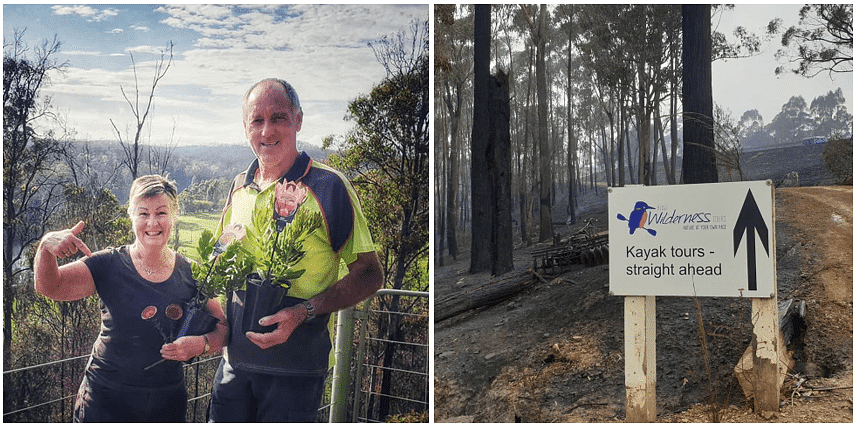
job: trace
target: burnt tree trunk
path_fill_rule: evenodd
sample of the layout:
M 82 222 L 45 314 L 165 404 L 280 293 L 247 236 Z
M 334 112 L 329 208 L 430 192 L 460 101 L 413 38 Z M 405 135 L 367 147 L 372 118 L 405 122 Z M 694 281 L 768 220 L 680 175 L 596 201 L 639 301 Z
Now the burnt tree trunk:
M 472 211 L 471 228 L 472 232 L 470 274 L 491 269 L 491 238 L 492 226 L 491 177 L 487 174 L 488 166 L 489 113 L 490 55 L 491 5 L 476 5 L 474 19 L 474 97 L 471 157 L 471 195 Z
M 546 65 L 546 51 L 548 38 L 547 31 L 547 13 L 546 4 L 540 6 L 535 42 L 537 51 L 536 65 L 538 133 L 539 137 L 539 167 L 540 235 L 539 242 L 547 242 L 553 238 L 553 231 L 551 211 L 551 171 L 553 155 L 548 130 L 548 103 Z
M 505 273 L 513 269 L 512 241 L 511 184 L 510 135 L 509 121 L 510 117 L 508 77 L 500 70 L 490 83 L 489 106 L 490 137 L 489 142 L 489 170 L 492 180 L 491 188 L 493 209 L 491 214 L 492 220 L 491 247 L 491 272 L 493 276 Z
M 711 61 L 711 28 L 710 5 L 706 4 L 682 5 L 682 53 L 683 79 L 682 83 L 683 121 L 683 153 L 682 176 L 684 184 L 718 182 L 714 148 L 713 111 Z
M 577 163 L 577 145 L 576 138 L 573 127 L 572 100 L 572 44 L 573 38 L 572 27 L 570 24 L 569 29 L 568 47 L 567 64 L 567 108 L 566 112 L 567 118 L 567 133 L 568 137 L 567 156 L 567 163 L 568 179 L 567 184 L 568 202 L 569 224 L 576 224 L 577 186 L 577 176 L 578 172 Z
M 445 213 L 447 232 L 447 244 L 449 253 L 453 260 L 457 260 L 458 254 L 458 246 L 456 237 L 457 227 L 457 206 L 456 202 L 459 179 L 459 141 L 458 137 L 461 114 L 462 98 L 462 83 L 457 81 L 451 91 L 448 85 L 445 99 L 448 109 L 451 113 L 451 120 L 449 170 L 449 174 L 447 178 L 446 201 L 446 213 Z M 455 106 L 454 103 L 453 98 L 455 98 Z

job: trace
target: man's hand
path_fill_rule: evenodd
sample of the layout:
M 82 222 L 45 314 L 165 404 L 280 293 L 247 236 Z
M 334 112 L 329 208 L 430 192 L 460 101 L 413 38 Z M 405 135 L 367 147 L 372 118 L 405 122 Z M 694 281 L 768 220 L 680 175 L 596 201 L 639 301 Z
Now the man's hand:
M 267 326 L 277 324 L 277 328 L 273 332 L 265 333 L 247 332 L 246 335 L 249 340 L 261 348 L 266 349 L 286 342 L 296 328 L 303 323 L 307 316 L 307 309 L 302 305 L 296 305 L 291 307 L 285 308 L 272 315 L 260 319 L 258 323 L 262 326 Z

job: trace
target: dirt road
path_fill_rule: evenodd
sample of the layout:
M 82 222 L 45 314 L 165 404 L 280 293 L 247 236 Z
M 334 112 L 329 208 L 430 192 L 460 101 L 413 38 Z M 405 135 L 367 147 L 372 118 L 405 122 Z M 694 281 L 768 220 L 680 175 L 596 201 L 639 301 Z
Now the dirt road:
M 434 422 L 603 422 L 624 420 L 623 327 L 623 298 L 608 295 L 608 273 L 605 266 L 577 268 L 527 290 L 502 303 L 454 317 L 435 325 L 434 374 L 435 399 Z M 802 299 L 807 302 L 806 333 L 793 341 L 797 365 L 783 392 L 780 412 L 771 422 L 852 422 L 852 187 L 813 187 L 776 189 L 776 232 L 779 299 Z M 667 422 L 707 422 L 716 414 L 721 421 L 765 422 L 744 398 L 732 370 L 751 338 L 750 305 L 748 299 L 700 298 L 701 312 L 708 340 L 712 379 L 711 384 L 703 366 L 695 302 L 690 298 L 657 298 L 657 420 Z M 454 263 L 435 268 L 435 295 L 466 290 L 489 280 L 488 275 L 467 275 L 468 253 Z M 607 223 L 606 203 L 596 202 L 581 218 L 593 218 L 604 229 Z M 531 267 L 530 248 L 518 248 L 515 253 L 516 269 Z

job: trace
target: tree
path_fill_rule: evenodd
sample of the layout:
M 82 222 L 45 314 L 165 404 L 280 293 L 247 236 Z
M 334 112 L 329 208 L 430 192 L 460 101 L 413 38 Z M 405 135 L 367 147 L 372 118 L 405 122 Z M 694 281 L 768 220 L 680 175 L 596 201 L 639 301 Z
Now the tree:
M 521 15 L 526 23 L 530 40 L 536 52 L 535 59 L 535 68 L 537 92 L 537 129 L 538 133 L 537 142 L 539 151 L 538 158 L 538 173 L 540 213 L 540 241 L 546 241 L 553 238 L 553 230 L 551 213 L 552 161 L 552 151 L 548 128 L 548 84 L 546 70 L 546 63 L 548 39 L 548 17 L 546 5 L 542 4 L 538 8 L 534 7 L 533 12 L 529 5 L 521 5 Z
M 440 4 L 435 4 L 433 14 L 435 35 L 433 49 L 434 67 L 437 72 L 443 72 L 447 71 L 451 68 L 454 60 L 451 48 L 443 36 L 442 38 L 439 29 L 442 26 L 451 27 L 455 22 L 454 16 L 456 5 Z
M 169 42 L 166 48 L 161 51 L 159 59 L 155 61 L 154 70 L 151 86 L 145 105 L 141 105 L 141 94 L 137 74 L 137 68 L 133 54 L 130 54 L 135 86 L 134 101 L 129 97 L 124 88 L 120 86 L 121 93 L 128 104 L 135 119 L 135 133 L 133 142 L 125 140 L 112 119 L 110 120 L 117 138 L 125 153 L 125 158 L 123 162 L 129 169 L 133 180 L 138 177 L 139 167 L 141 160 L 141 141 L 143 129 L 153 104 L 155 90 L 159 82 L 166 74 L 172 63 L 173 51 L 173 43 Z M 166 156 L 155 156 L 162 158 Z
M 782 143 L 789 143 L 796 142 L 801 139 L 812 136 L 812 132 L 815 127 L 808 110 L 807 104 L 802 96 L 792 96 L 787 103 L 782 106 L 782 110 L 774 117 L 772 121 L 766 128 L 768 133 L 774 138 L 775 142 Z
M 714 130 L 716 160 L 720 181 L 744 181 L 745 177 L 743 173 L 741 165 L 742 149 L 740 141 L 740 128 L 737 122 L 733 119 L 729 110 L 725 110 L 715 104 Z
M 147 151 L 148 155 L 149 174 L 156 174 L 164 176 L 168 173 L 169 169 L 168 167 L 174 151 L 178 145 L 178 141 L 175 138 L 176 122 L 174 118 L 170 138 L 170 139 L 166 144 L 162 146 L 150 144 Z
M 492 229 L 491 216 L 491 178 L 487 172 L 489 166 L 487 156 L 489 133 L 489 93 L 490 77 L 489 73 L 490 51 L 491 5 L 476 5 L 474 17 L 474 104 L 471 146 L 471 201 L 472 205 L 470 274 L 491 269 L 491 233 Z
M 729 43 L 725 35 L 716 28 L 713 28 L 712 35 L 712 61 L 720 60 L 744 58 L 751 57 L 759 54 L 762 41 L 755 33 L 748 31 L 744 26 L 738 26 L 733 31 L 733 36 L 737 38 L 737 43 Z M 768 41 L 776 34 L 781 23 L 781 19 L 775 18 L 767 24 L 763 41 Z M 734 5 L 726 4 L 728 5 L 713 5 L 713 22 L 720 21 L 719 15 L 726 11 L 734 9 Z
M 489 135 L 488 148 L 486 155 L 489 167 L 487 172 L 491 179 L 491 275 L 498 275 L 508 272 L 513 269 L 513 255 L 511 202 L 510 133 L 510 118 L 508 78 L 504 73 L 499 71 L 496 76 L 492 76 L 489 86 Z
M 574 131 L 573 108 L 573 94 L 572 65 L 573 61 L 572 48 L 575 38 L 575 26 L 573 23 L 574 9 L 575 5 L 570 4 L 566 5 L 559 5 L 557 9 L 558 19 L 562 22 L 561 25 L 567 37 L 567 57 L 566 80 L 566 114 L 568 142 L 567 147 L 566 167 L 568 172 L 567 191 L 568 203 L 567 210 L 569 214 L 569 223 L 573 225 L 576 221 L 577 195 L 578 149 Z
M 232 188 L 232 181 L 222 177 L 219 178 L 204 180 L 193 183 L 184 189 L 178 196 L 178 201 L 181 213 L 188 214 L 217 211 L 226 204 L 225 202 Z
M 773 142 L 772 137 L 766 130 L 766 125 L 761 115 L 757 109 L 753 109 L 745 112 L 740 118 L 737 125 L 741 146 L 745 148 L 758 148 Z
M 798 67 L 789 71 L 807 77 L 813 77 L 826 69 L 831 73 L 841 73 L 852 72 L 853 48 L 853 4 L 820 4 L 803 6 L 799 13 L 799 25 L 791 27 L 785 31 L 782 37 L 782 48 L 776 54 L 777 59 L 785 58 L 792 63 L 798 62 Z M 786 73 L 786 66 L 781 66 L 776 69 L 776 74 Z
M 341 144 L 340 154 L 328 157 L 332 165 L 354 176 L 352 182 L 361 198 L 363 209 L 378 246 L 386 280 L 392 289 L 407 289 L 428 290 L 428 282 L 421 280 L 428 274 L 429 228 L 429 87 L 429 21 L 414 22 L 410 36 L 400 32 L 395 37 L 382 39 L 371 44 L 377 59 L 387 69 L 387 77 L 367 95 L 350 102 L 348 118 L 357 123 Z M 395 344 L 402 341 L 404 333 L 401 321 L 400 296 L 390 296 L 380 304 L 390 315 L 379 320 L 379 331 L 384 333 L 389 341 L 384 346 L 382 366 L 390 368 L 396 355 Z M 383 420 L 391 409 L 390 394 L 395 373 L 383 370 L 378 415 Z M 327 138 L 325 146 L 332 144 L 332 138 Z
M 538 115 L 540 183 L 539 187 L 540 213 L 540 241 L 544 242 L 553 238 L 553 231 L 551 211 L 551 163 L 552 153 L 548 133 L 548 102 L 545 61 L 547 40 L 547 9 L 545 4 L 540 4 L 538 20 L 535 24 L 531 23 L 531 30 L 537 50 L 536 59 L 537 103 Z
M 826 95 L 822 95 L 814 99 L 810 105 L 810 112 L 811 118 L 815 123 L 814 136 L 833 137 L 851 135 L 852 125 L 852 115 L 848 113 L 841 87 L 834 91 L 829 91 Z
M 404 50 L 407 45 L 404 38 L 392 40 L 384 39 L 372 46 L 378 59 L 388 71 L 388 77 L 367 96 L 359 97 L 350 104 L 348 117 L 357 123 L 343 145 L 344 156 L 335 157 L 340 166 L 347 170 L 362 174 L 355 179 L 356 187 L 373 190 L 365 194 L 371 197 L 368 210 L 393 211 L 391 215 L 381 212 L 375 215 L 378 221 L 368 223 L 379 225 L 380 243 L 396 250 L 396 267 L 393 275 L 385 275 L 392 280 L 394 288 L 402 288 L 405 272 L 416 256 L 424 255 L 428 248 L 428 231 L 429 141 L 428 26 L 428 21 L 414 25 L 412 37 L 418 39 L 417 49 L 411 52 Z
M 39 96 L 40 90 L 49 83 L 49 74 L 56 71 L 62 71 L 67 64 L 60 63 L 54 58 L 60 47 L 60 42 L 54 37 L 53 41 L 46 41 L 34 50 L 32 58 L 27 56 L 28 48 L 23 41 L 23 33 L 16 30 L 12 42 L 4 45 L 3 71 L 4 75 L 3 174 L 4 213 L 3 218 L 3 233 L 4 367 L 11 367 L 10 351 L 13 335 L 14 303 L 20 287 L 16 286 L 20 274 L 31 269 L 25 262 L 26 251 L 44 235 L 49 219 L 60 205 L 59 201 L 64 179 L 55 172 L 54 164 L 60 160 L 67 144 L 54 136 L 53 132 L 40 132 L 34 122 L 40 119 L 49 120 L 56 118 L 51 109 L 50 98 Z
M 742 138 L 746 138 L 763 129 L 764 125 L 764 121 L 761 115 L 757 109 L 745 111 L 739 120 L 738 125 L 741 130 L 740 134 Z
M 442 175 L 438 177 L 436 168 L 436 181 L 443 182 L 447 185 L 438 189 L 444 199 L 442 203 L 440 231 L 442 241 L 446 238 L 446 247 L 451 257 L 456 260 L 458 256 L 457 228 L 457 201 L 460 185 L 460 155 L 462 144 L 460 136 L 462 132 L 462 115 L 465 98 L 466 84 L 471 75 L 471 61 L 466 49 L 467 42 L 471 39 L 470 25 L 463 20 L 454 20 L 455 5 L 435 5 L 435 64 L 436 88 L 442 88 L 441 96 L 443 109 L 439 108 L 444 115 L 443 122 L 436 119 L 436 124 L 441 122 L 449 128 L 449 132 L 443 132 L 441 146 L 443 155 L 438 157 L 443 159 L 446 168 L 442 168 Z M 443 262 L 443 246 L 438 259 Z
M 654 166 L 658 159 L 659 139 L 653 139 L 653 135 L 662 136 L 659 110 L 668 93 L 672 95 L 677 92 L 677 68 L 674 61 L 678 50 L 677 42 L 681 26 L 680 7 L 675 5 L 582 5 L 578 13 L 581 35 L 576 43 L 596 83 L 609 132 L 605 132 L 605 169 L 612 171 L 606 180 L 612 185 L 623 185 L 627 182 L 625 164 L 629 167 L 628 174 L 629 183 L 657 184 Z M 662 154 L 667 167 L 667 149 L 661 136 Z M 631 135 L 636 136 L 637 144 L 632 145 Z M 615 163 L 618 179 L 614 180 Z
M 717 182 L 718 178 L 714 152 L 713 108 L 712 93 L 711 59 L 712 55 L 710 5 L 682 5 L 683 51 L 682 55 L 683 73 L 682 91 L 683 95 L 683 167 L 682 172 L 683 182 L 687 184 Z
M 16 367 L 28 367 L 49 362 L 61 361 L 89 353 L 99 330 L 100 314 L 98 297 L 94 295 L 76 301 L 58 302 L 35 293 L 30 276 L 15 294 L 15 305 L 19 308 L 15 316 L 17 334 L 11 348 Z M 95 187 L 84 187 L 68 181 L 63 187 L 61 204 L 47 226 L 53 230 L 72 227 L 77 221 L 83 220 L 87 225 L 79 236 L 93 251 L 132 242 L 131 225 L 125 210 L 112 193 L 93 181 L 89 175 L 82 171 L 72 172 L 79 164 L 58 165 L 54 168 L 68 167 L 62 174 L 81 176 L 81 183 L 95 183 Z M 9 388 L 4 388 L 4 407 L 11 409 L 21 409 L 36 403 L 60 401 L 60 410 L 55 406 L 46 406 L 10 417 L 6 422 L 43 421 L 68 421 L 73 402 L 61 399 L 75 393 L 80 383 L 80 374 L 87 361 L 78 359 L 64 362 L 48 370 L 24 370 L 4 379 Z M 31 266 L 35 251 L 28 251 L 27 264 Z M 61 264 L 72 261 L 61 258 Z
M 606 179 L 609 186 L 623 186 L 625 182 L 625 171 L 623 165 L 623 144 L 617 142 L 624 133 L 621 128 L 625 125 L 626 111 L 625 105 L 632 89 L 634 79 L 628 38 L 621 34 L 622 29 L 637 24 L 629 21 L 628 5 L 582 5 L 578 12 L 581 34 L 577 43 L 586 67 L 590 70 L 597 101 L 602 111 L 595 120 L 603 122 L 607 121 L 607 133 L 604 126 L 598 126 L 602 137 L 603 145 L 601 149 Z M 615 181 L 615 158 L 618 162 L 619 176 Z

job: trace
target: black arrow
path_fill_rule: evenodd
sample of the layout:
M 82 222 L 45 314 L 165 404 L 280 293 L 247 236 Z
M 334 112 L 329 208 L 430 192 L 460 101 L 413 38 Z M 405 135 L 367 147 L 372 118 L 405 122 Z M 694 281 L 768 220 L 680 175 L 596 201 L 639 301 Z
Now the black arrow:
M 747 241 L 748 290 L 757 290 L 756 262 L 755 249 L 754 229 L 756 229 L 767 255 L 769 255 L 768 242 L 768 229 L 750 189 L 741 209 L 735 226 L 733 231 L 734 237 L 734 258 L 737 253 L 743 235 L 747 232 Z

